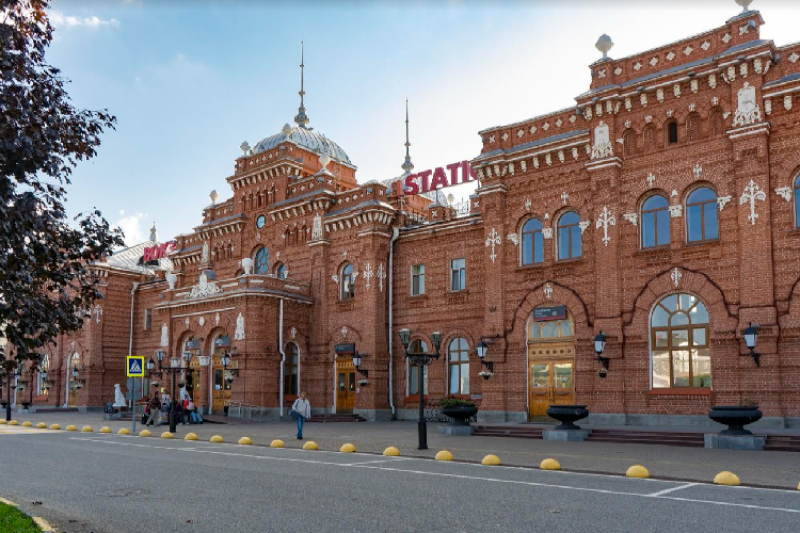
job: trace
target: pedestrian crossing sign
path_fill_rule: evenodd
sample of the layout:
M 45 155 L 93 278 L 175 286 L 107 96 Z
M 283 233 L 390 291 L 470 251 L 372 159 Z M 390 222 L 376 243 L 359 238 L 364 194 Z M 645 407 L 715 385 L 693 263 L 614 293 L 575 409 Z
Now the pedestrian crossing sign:
M 144 377 L 145 358 L 146 357 L 142 356 L 131 355 L 126 357 L 127 377 Z

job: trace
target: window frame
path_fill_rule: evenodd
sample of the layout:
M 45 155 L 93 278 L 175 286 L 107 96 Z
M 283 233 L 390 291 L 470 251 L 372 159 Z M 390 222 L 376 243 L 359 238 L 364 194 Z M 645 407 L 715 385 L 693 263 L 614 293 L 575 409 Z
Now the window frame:
M 713 242 L 719 240 L 719 217 L 717 197 L 717 193 L 711 187 L 705 186 L 699 186 L 691 191 L 687 196 L 686 207 L 686 239 L 687 243 L 692 243 Z M 713 204 L 714 212 L 716 216 L 716 226 L 717 236 L 713 238 L 707 238 L 706 233 L 705 216 L 706 218 L 705 207 L 707 204 Z M 692 239 L 691 236 L 692 217 L 691 212 L 691 207 L 697 207 L 698 205 L 700 209 L 700 227 L 701 239 Z M 714 194 L 714 198 L 710 200 L 696 201 L 691 200 L 692 196 L 703 190 L 707 190 Z
M 713 375 L 709 386 L 699 386 L 694 384 L 694 366 L 692 351 L 697 350 L 707 350 L 709 359 L 711 360 L 710 326 L 711 318 L 708 308 L 702 300 L 693 294 L 685 292 L 674 292 L 664 296 L 655 303 L 650 313 L 648 322 L 650 351 L 650 390 L 655 392 L 668 391 L 674 389 L 684 390 L 691 389 L 712 390 L 714 381 Z M 657 351 L 666 352 L 669 366 L 669 387 L 655 387 L 654 382 L 654 355 Z M 688 385 L 675 385 L 673 351 L 688 351 Z M 670 325 L 671 319 L 675 314 L 682 313 L 691 318 L 691 312 L 698 304 L 702 305 L 708 317 L 706 323 L 694 323 L 689 320 L 688 324 Z M 681 309 L 679 305 L 677 310 L 671 311 L 662 303 L 672 296 L 676 296 L 679 303 L 682 295 L 694 298 L 695 302 L 687 309 Z M 680 331 L 687 331 L 687 346 L 673 348 L 673 330 Z M 667 320 L 667 326 L 654 326 L 653 321 L 655 313 L 660 306 L 668 313 Z M 656 335 L 660 332 L 666 332 L 667 346 L 659 349 L 656 345 Z M 694 341 L 695 330 L 702 329 L 705 340 L 704 344 L 695 346 Z
M 668 247 L 671 243 L 671 217 L 669 199 L 664 195 L 660 193 L 656 193 L 650 195 L 642 201 L 640 212 L 640 248 L 644 250 L 657 248 Z M 659 244 L 659 234 L 658 213 L 665 210 L 667 214 L 667 242 L 663 244 Z M 654 245 L 645 245 L 645 222 L 644 224 L 645 215 L 653 213 L 653 224 L 654 230 L 653 241 Z M 656 197 L 663 199 L 667 206 L 648 209 L 643 208 L 647 202 Z
M 144 311 L 144 318 L 143 329 L 147 331 L 151 330 L 152 324 L 152 309 L 147 307 Z
M 450 259 L 450 292 L 461 292 L 466 290 L 466 258 Z M 463 261 L 463 266 L 459 268 L 456 268 L 455 263 L 458 261 Z M 456 281 L 460 282 L 456 286 Z
M 466 396 L 470 394 L 470 371 L 469 356 L 470 350 L 469 343 L 465 337 L 455 337 L 448 343 L 447 356 L 447 387 L 448 395 Z M 454 374 L 458 376 L 458 391 L 453 391 L 451 386 Z M 466 391 L 464 391 L 464 382 L 462 381 L 464 368 L 466 366 Z M 452 354 L 458 354 L 458 359 L 452 360 Z M 458 344 L 455 350 L 453 350 L 454 342 Z M 463 340 L 463 348 L 461 343 Z
M 286 273 L 285 275 L 286 266 L 284 262 L 278 261 L 273 268 L 273 273 L 276 278 L 281 279 L 286 279 Z
M 580 214 L 575 210 L 571 209 L 564 212 L 558 217 L 558 221 L 556 225 L 556 261 L 570 261 L 579 259 L 583 257 L 582 234 L 583 233 L 580 227 L 581 219 Z M 580 245 L 579 255 L 575 256 L 572 255 L 572 247 L 573 241 L 572 236 L 574 228 L 577 228 L 578 241 Z M 568 229 L 567 234 L 567 243 L 568 257 L 561 257 L 563 247 L 561 240 L 561 229 Z M 577 222 L 562 225 L 562 219 L 573 212 L 577 217 Z
M 529 217 L 524 223 L 521 230 L 520 263 L 521 266 L 529 266 L 544 263 L 544 246 L 543 223 L 537 217 Z M 525 262 L 526 252 L 526 235 L 530 235 L 531 243 L 531 262 Z M 541 261 L 536 261 L 537 241 L 537 236 L 541 246 Z M 539 223 L 539 229 L 526 230 L 526 227 L 533 222 Z
M 793 189 L 795 204 L 795 228 L 800 230 L 800 174 L 794 179 L 794 185 Z
M 411 265 L 411 296 L 420 296 L 425 294 L 425 267 L 424 263 Z M 415 273 L 415 268 L 418 271 Z
M 666 141 L 667 146 L 672 146 L 678 144 L 680 139 L 679 132 L 678 124 L 676 120 L 672 120 L 666 124 Z M 674 141 L 673 138 L 673 132 L 674 134 Z
M 300 379 L 300 350 L 298 345 L 291 341 L 286 343 L 283 351 L 286 356 L 286 360 L 284 364 L 283 383 L 284 390 L 283 391 L 284 396 L 298 396 L 300 391 L 299 381 Z M 294 346 L 294 353 L 290 353 L 290 346 Z M 294 384 L 294 392 L 287 385 Z M 292 357 L 296 357 L 296 363 L 292 361 Z
M 269 252 L 268 247 L 264 246 L 258 248 L 254 256 L 253 273 L 259 275 L 266 275 L 270 273 L 269 264 Z
M 355 271 L 354 267 L 352 263 L 346 263 L 341 267 L 340 272 L 339 297 L 342 301 L 354 299 L 355 295 L 354 282 L 355 279 L 353 275 Z

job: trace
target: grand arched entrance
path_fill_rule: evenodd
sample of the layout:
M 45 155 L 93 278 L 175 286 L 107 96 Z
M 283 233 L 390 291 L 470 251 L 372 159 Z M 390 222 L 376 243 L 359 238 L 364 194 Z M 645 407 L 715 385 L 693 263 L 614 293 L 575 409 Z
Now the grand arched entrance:
M 546 413 L 548 407 L 553 404 L 574 404 L 574 359 L 575 355 L 573 319 L 564 306 L 535 309 L 528 321 L 527 336 L 529 379 L 529 420 L 548 420 Z

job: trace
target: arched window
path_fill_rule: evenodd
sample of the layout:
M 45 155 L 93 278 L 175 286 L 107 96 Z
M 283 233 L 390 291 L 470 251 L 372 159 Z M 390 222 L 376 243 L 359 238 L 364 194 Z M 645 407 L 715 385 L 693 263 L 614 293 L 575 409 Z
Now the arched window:
M 637 139 L 636 134 L 634 130 L 629 129 L 623 133 L 623 153 L 625 157 L 629 157 L 635 155 L 637 151 Z
M 687 117 L 686 126 L 688 141 L 692 142 L 700 140 L 702 136 L 702 119 L 698 113 L 692 113 Z
M 688 387 L 711 388 L 711 373 L 709 339 L 709 318 L 706 306 L 695 297 L 689 294 L 672 294 L 659 301 L 653 311 L 651 321 L 652 388 Z
M 720 136 L 724 134 L 724 119 L 722 111 L 719 107 L 715 107 L 709 114 L 709 125 L 710 135 L 715 136 Z
M 657 134 L 655 125 L 650 124 L 645 127 L 644 132 L 644 145 L 645 151 L 649 152 L 655 150 L 657 146 Z
M 540 321 L 530 320 L 528 328 L 528 340 L 536 342 L 547 340 L 551 340 L 571 338 L 574 336 L 574 331 L 572 319 L 568 317 L 560 320 Z
M 448 368 L 449 384 L 448 388 L 449 394 L 464 395 L 468 395 L 470 391 L 469 388 L 469 346 L 465 338 L 455 338 L 450 343 L 448 349 Z
M 655 195 L 648 198 L 642 205 L 641 220 L 641 244 L 643 248 L 667 245 L 670 243 L 670 217 L 668 200 L 663 196 L 659 195 Z
M 49 372 L 50 366 L 50 360 L 48 354 L 43 354 L 38 366 L 39 370 L 37 374 L 37 395 L 48 395 L 50 386 L 49 385 L 48 379 L 43 377 L 43 372 Z
M 409 364 L 408 395 L 418 395 L 419 393 L 418 366 L 415 364 L 410 362 Z M 409 353 L 428 353 L 428 345 L 423 341 L 418 339 L 411 342 L 409 349 Z M 424 365 L 423 372 L 424 394 L 428 394 L 428 367 Z
M 286 268 L 284 263 L 280 262 L 279 262 L 275 265 L 274 269 L 274 273 L 276 277 L 280 279 L 284 279 L 287 277 L 287 273 Z
M 718 211 L 716 195 L 712 189 L 703 187 L 695 190 L 689 195 L 687 203 L 687 232 L 688 241 L 692 242 L 717 239 L 719 235 L 718 228 Z
M 563 260 L 572 259 L 581 257 L 581 241 L 580 218 L 576 212 L 572 211 L 568 211 L 559 218 L 558 225 L 558 259 Z
M 532 218 L 525 223 L 522 230 L 522 265 L 528 265 L 543 262 L 543 236 L 542 231 L 543 225 L 538 219 Z
M 340 290 L 340 299 L 345 300 L 354 298 L 354 268 L 352 264 L 348 263 L 341 269 Z
M 286 344 L 284 351 L 286 357 L 284 365 L 284 396 L 297 396 L 299 392 L 299 349 L 295 343 L 291 342 Z
M 678 127 L 677 122 L 673 120 L 673 121 L 669 122 L 667 126 L 667 143 L 670 145 L 678 143 Z
M 267 247 L 261 247 L 257 252 L 255 258 L 255 274 L 269 274 L 269 253 Z
M 794 188 L 796 219 L 796 227 L 800 227 L 800 175 L 795 181 Z

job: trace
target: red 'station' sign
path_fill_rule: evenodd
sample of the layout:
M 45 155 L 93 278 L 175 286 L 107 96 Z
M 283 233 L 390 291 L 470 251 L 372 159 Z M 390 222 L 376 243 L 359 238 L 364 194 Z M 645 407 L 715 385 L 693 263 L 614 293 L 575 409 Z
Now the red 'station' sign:
M 402 183 L 398 181 L 395 184 L 395 194 L 400 195 L 411 196 L 432 191 L 443 188 L 469 182 L 477 179 L 476 174 L 467 160 L 464 161 L 409 175 L 405 177 Z
M 147 263 L 151 261 L 155 261 L 164 258 L 176 248 L 177 242 L 173 240 L 167 242 L 144 248 L 143 257 L 142 259 L 143 263 Z

